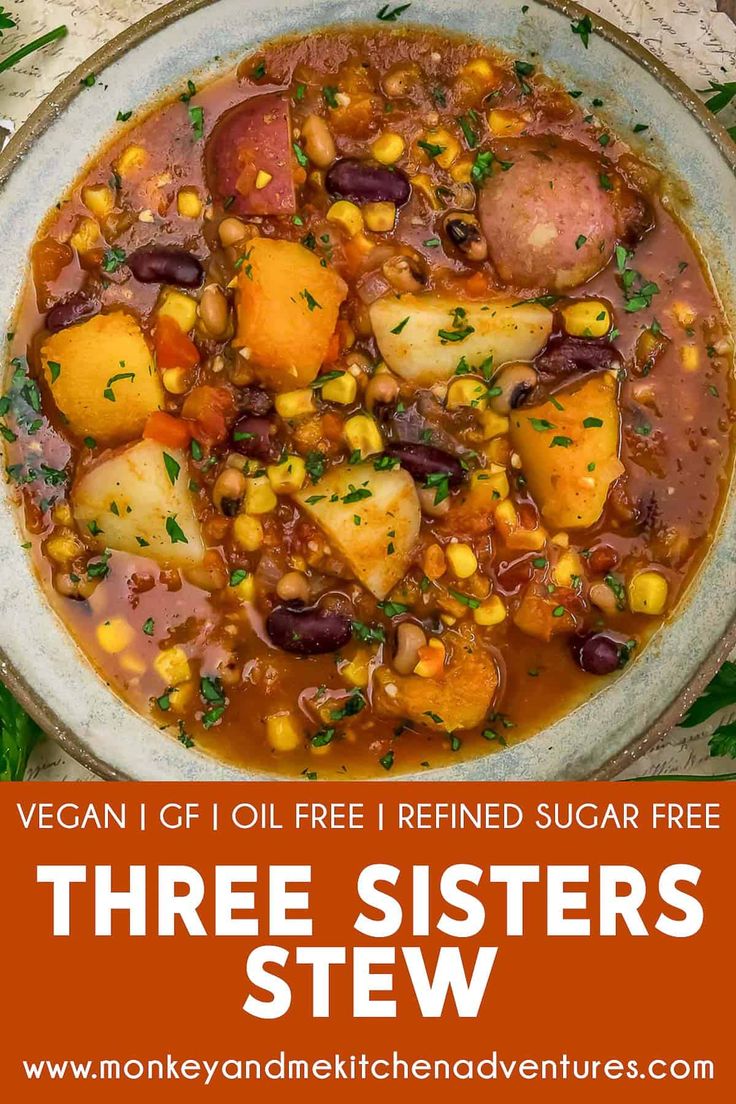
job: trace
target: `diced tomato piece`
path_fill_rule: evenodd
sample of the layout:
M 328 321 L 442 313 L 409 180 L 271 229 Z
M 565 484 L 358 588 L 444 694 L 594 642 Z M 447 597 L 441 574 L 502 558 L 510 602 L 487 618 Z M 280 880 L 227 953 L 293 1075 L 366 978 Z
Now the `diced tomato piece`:
M 192 438 L 192 428 L 186 421 L 162 411 L 155 411 L 148 416 L 144 429 L 144 437 L 154 440 L 163 445 L 174 448 L 187 448 Z
M 194 436 L 205 444 L 214 444 L 222 442 L 227 436 L 230 423 L 234 417 L 235 409 L 233 397 L 227 389 L 203 385 L 193 389 L 185 399 L 182 410 L 183 417 L 195 423 Z
M 171 368 L 179 368 L 192 369 L 199 363 L 200 359 L 199 351 L 194 343 L 182 330 L 178 323 L 172 318 L 164 315 L 158 318 L 154 331 L 154 344 L 158 366 L 163 370 Z
M 51 288 L 59 278 L 62 272 L 74 259 L 74 252 L 68 243 L 60 242 L 52 237 L 45 237 L 34 244 L 31 255 L 33 276 L 39 308 L 43 311 L 47 309 L 51 302 Z

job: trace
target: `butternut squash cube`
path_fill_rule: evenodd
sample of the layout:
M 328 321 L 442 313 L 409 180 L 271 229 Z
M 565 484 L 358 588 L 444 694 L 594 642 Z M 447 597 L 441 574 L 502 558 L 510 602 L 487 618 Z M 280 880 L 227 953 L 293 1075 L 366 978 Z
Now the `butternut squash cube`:
M 338 312 L 347 292 L 345 283 L 333 270 L 323 267 L 315 254 L 298 243 L 257 237 L 246 249 L 239 275 L 237 296 L 238 328 L 234 344 L 248 351 L 248 357 L 259 380 L 268 387 L 279 392 L 302 388 L 314 380 L 325 358 L 338 316 Z
M 136 320 L 126 312 L 117 311 L 101 315 L 48 336 L 41 350 L 42 369 L 51 394 L 73 433 L 80 437 L 91 435 L 99 442 L 107 444 L 125 441 L 141 435 L 148 415 L 162 407 L 164 394 L 151 352 Z
M 555 403 L 548 401 L 534 407 L 524 407 L 512 412 L 510 431 L 512 445 L 521 457 L 524 476 L 545 521 L 557 529 L 588 528 L 601 516 L 611 484 L 625 471 L 619 457 L 619 415 L 616 398 L 616 382 L 611 372 L 593 376 L 572 390 L 555 394 Z

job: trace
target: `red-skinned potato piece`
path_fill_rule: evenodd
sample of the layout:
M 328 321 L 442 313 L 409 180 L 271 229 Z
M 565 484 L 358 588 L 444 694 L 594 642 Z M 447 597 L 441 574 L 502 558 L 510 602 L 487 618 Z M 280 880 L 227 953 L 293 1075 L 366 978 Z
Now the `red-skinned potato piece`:
M 503 282 L 520 287 L 564 291 L 586 282 L 608 264 L 617 242 L 640 236 L 650 224 L 645 202 L 614 169 L 576 143 L 549 136 L 537 138 L 520 138 L 493 149 L 498 160 L 480 195 L 479 214 L 493 262 Z M 512 165 L 505 171 L 498 168 L 499 161 Z
M 296 212 L 289 99 L 284 93 L 269 93 L 252 96 L 229 110 L 218 120 L 207 145 L 206 160 L 208 185 L 213 195 L 226 205 L 232 215 L 288 215 Z

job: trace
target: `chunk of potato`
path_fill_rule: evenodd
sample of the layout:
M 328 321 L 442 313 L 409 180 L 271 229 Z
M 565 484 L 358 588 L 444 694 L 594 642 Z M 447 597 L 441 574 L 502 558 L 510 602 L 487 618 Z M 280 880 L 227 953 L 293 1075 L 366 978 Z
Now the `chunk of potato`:
M 456 299 L 429 293 L 385 297 L 377 300 L 370 307 L 370 318 L 375 337 L 384 360 L 398 376 L 422 386 L 452 377 L 462 357 L 470 367 L 478 367 L 491 356 L 494 370 L 506 362 L 531 360 L 541 351 L 551 333 L 553 318 L 552 312 L 538 303 L 514 305 L 517 301 L 509 298 L 460 302 Z
M 617 384 L 613 373 L 607 372 L 593 376 L 571 390 L 556 393 L 554 403 L 549 400 L 535 407 L 524 407 L 512 412 L 510 423 L 510 440 L 521 458 L 524 475 L 544 519 L 550 525 L 562 529 L 590 527 L 601 517 L 610 485 L 625 471 L 618 457 L 620 432 L 616 394 Z
M 388 471 L 376 471 L 371 463 L 343 465 L 332 468 L 314 485 L 306 487 L 293 497 L 321 528 L 331 543 L 351 567 L 357 579 L 381 601 L 406 573 L 418 537 L 421 518 L 420 506 L 414 482 L 407 472 L 400 468 Z
M 347 292 L 346 284 L 333 270 L 323 267 L 313 252 L 297 243 L 258 237 L 246 246 L 239 275 L 237 300 L 238 328 L 234 344 L 242 349 L 261 382 L 275 391 L 295 390 L 309 384 L 316 376 L 326 355 L 337 322 L 338 312 Z
M 147 439 L 116 452 L 82 474 L 72 491 L 72 506 L 75 519 L 81 531 L 98 550 L 111 549 L 146 556 L 168 565 L 185 567 L 201 563 L 205 549 L 188 486 L 188 467 L 185 452 L 173 448 L 165 449 L 157 442 Z
M 123 311 L 116 311 L 109 314 L 100 315 L 50 335 L 43 344 L 41 351 L 42 369 L 51 394 L 73 433 L 80 437 L 92 436 L 100 443 L 115 443 L 141 436 L 148 414 L 163 407 L 163 388 L 150 350 L 135 317 Z
M 460 634 L 447 634 L 444 638 L 450 652 L 450 658 L 442 679 L 425 678 L 418 675 L 399 675 L 389 666 L 379 667 L 374 673 L 372 700 L 374 710 L 380 716 L 406 719 L 424 728 L 451 732 L 461 729 L 473 728 L 481 724 L 491 708 L 498 684 L 498 672 L 491 654 L 478 640 L 471 630 L 464 628 Z

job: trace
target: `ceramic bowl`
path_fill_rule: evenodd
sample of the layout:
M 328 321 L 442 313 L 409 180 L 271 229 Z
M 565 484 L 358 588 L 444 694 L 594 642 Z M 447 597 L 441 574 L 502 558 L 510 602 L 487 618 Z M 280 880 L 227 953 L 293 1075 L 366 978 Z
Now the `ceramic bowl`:
M 228 68 L 259 42 L 281 34 L 358 20 L 373 21 L 380 5 L 374 0 L 350 5 L 334 0 L 177 0 L 123 33 L 66 80 L 20 130 L 0 159 L 2 234 L 0 241 L 0 306 L 3 327 L 8 330 L 36 228 L 109 134 L 120 104 L 134 110 L 179 87 L 194 73 L 199 81 Z M 569 25 L 586 13 L 575 5 L 553 0 L 530 0 L 526 8 L 517 0 L 416 0 L 401 17 L 403 25 L 421 23 L 469 33 L 522 57 L 538 56 L 548 74 L 605 101 L 604 116 L 613 128 L 629 135 L 635 120 L 648 122 L 646 153 L 685 185 L 686 217 L 707 256 L 727 311 L 733 311 L 736 293 L 736 150 L 724 130 L 675 76 L 627 36 L 596 16 L 588 50 Z M 507 751 L 421 775 L 423 780 L 551 780 L 607 776 L 673 724 L 733 644 L 736 607 L 736 509 L 732 487 L 716 538 L 706 560 L 674 618 L 618 680 L 551 727 Z M 183 748 L 124 705 L 93 670 L 44 598 L 21 542 L 8 488 L 0 491 L 0 673 L 33 716 L 79 760 L 106 777 L 145 780 L 238 780 L 261 777 Z M 98 75 L 99 95 L 80 87 L 80 78 L 92 70 Z

